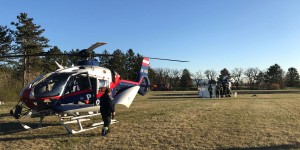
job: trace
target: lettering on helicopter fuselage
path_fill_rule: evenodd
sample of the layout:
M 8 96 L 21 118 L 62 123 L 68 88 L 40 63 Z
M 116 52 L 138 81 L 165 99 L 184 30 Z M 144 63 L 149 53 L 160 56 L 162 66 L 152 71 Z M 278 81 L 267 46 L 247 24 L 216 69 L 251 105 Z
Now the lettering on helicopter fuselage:
M 98 99 L 95 101 L 95 105 L 100 105 L 100 99 Z
M 86 94 L 87 100 L 91 100 L 89 99 L 93 96 L 91 94 L 87 94 L 87 96 Z

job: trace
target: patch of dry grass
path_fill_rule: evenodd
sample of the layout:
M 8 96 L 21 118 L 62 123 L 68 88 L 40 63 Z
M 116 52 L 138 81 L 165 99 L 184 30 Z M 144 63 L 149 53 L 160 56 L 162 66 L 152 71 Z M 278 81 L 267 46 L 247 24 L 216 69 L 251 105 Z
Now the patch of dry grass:
M 258 94 L 257 97 L 251 97 L 251 94 L 243 94 L 236 98 L 212 99 L 202 99 L 194 97 L 193 92 L 151 92 L 143 97 L 139 95 L 129 109 L 122 106 L 117 106 L 117 118 L 120 122 L 111 126 L 112 130 L 108 137 L 104 137 L 100 136 L 100 128 L 83 133 L 72 135 L 68 134 L 62 126 L 58 125 L 58 118 L 54 116 L 45 119 L 46 128 L 25 131 L 19 129 L 20 125 L 19 126 L 13 118 L 6 115 L 9 110 L 13 105 L 12 103 L 0 105 L 0 149 L 98 149 L 233 149 L 237 148 L 254 149 L 285 149 L 300 148 L 300 120 L 300 98 L 299 94 Z M 32 119 L 23 119 L 27 123 L 32 124 Z M 93 118 L 99 120 L 102 118 Z

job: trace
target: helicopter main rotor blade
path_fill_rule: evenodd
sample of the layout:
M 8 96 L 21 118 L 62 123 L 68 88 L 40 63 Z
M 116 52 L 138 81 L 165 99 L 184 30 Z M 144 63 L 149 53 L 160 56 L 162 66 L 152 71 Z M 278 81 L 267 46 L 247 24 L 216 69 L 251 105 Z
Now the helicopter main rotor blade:
M 183 62 L 190 62 L 188 61 L 180 60 L 168 59 L 160 58 L 150 57 L 146 57 L 150 59 L 163 60 L 170 61 Z
M 30 54 L 22 55 L 8 55 L 0 56 L 0 58 L 7 58 L 22 57 L 30 57 L 45 56 L 78 56 L 78 54 L 52 54 L 45 52 L 43 53 Z
M 79 56 L 81 55 L 77 53 L 71 54 L 53 54 L 45 52 L 43 53 L 30 54 L 22 55 L 6 55 L 0 56 L 0 58 L 9 58 L 24 57 L 31 57 L 46 56 Z M 106 54 L 93 54 L 93 56 L 98 56 L 96 57 L 105 56 L 110 57 L 114 55 Z
M 87 49 L 88 52 L 90 52 L 99 47 L 103 45 L 108 44 L 104 42 L 98 42 L 94 44 Z
M 93 54 L 93 56 L 101 57 L 105 56 L 103 57 L 113 57 L 115 55 L 111 54 Z

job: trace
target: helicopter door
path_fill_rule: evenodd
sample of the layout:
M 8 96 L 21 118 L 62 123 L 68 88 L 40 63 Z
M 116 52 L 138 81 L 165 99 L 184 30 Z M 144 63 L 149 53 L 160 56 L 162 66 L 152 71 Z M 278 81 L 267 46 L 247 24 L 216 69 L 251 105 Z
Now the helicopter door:
M 93 93 L 92 98 L 92 99 L 91 103 L 95 103 L 95 102 L 97 98 L 97 79 L 95 78 L 90 78 L 91 85 L 92 89 L 91 87 Z
M 81 73 L 83 74 L 78 74 L 70 77 L 68 81 L 64 91 L 64 95 L 62 96 L 61 103 L 63 104 L 72 103 L 77 104 L 80 102 L 87 104 L 91 103 L 93 101 L 94 93 L 92 89 L 91 82 L 89 77 L 87 73 Z
M 100 103 L 100 98 L 104 93 L 107 87 L 109 87 L 109 85 L 110 85 L 108 80 L 98 79 L 97 82 L 98 80 L 97 91 L 95 105 L 99 105 Z

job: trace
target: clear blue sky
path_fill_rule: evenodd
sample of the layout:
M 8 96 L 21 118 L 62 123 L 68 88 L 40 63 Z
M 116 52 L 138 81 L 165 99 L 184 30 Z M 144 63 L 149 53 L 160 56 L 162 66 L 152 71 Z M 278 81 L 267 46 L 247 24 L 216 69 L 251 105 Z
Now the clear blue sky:
M 111 52 L 117 49 L 125 51 L 131 48 L 136 52 L 145 56 L 187 60 L 190 63 L 181 63 L 152 60 L 150 65 L 154 68 L 188 69 L 193 73 L 199 70 L 213 69 L 218 72 L 225 67 L 230 71 L 237 66 L 246 69 L 253 66 L 264 70 L 277 62 L 286 72 L 289 67 L 294 67 L 300 72 L 300 0 L 294 0 L 173 0 L 113 0 L 109 1 L 99 0 L 50 0 L 46 1 L 36 0 L 27 1 L 11 0 L 1 2 L 0 9 L 0 24 L 10 26 L 10 22 L 17 20 L 16 16 L 23 12 L 27 13 L 37 25 L 46 30 L 43 35 L 49 39 L 52 46 L 57 46 L 62 50 L 83 49 L 98 41 L 107 42 L 108 44 L 97 49 L 99 53 L 106 49 Z

